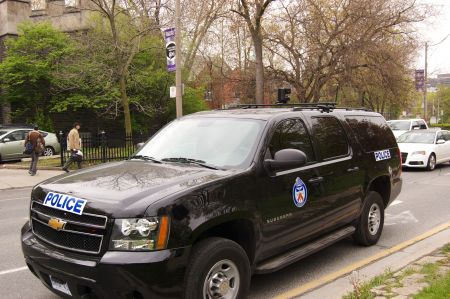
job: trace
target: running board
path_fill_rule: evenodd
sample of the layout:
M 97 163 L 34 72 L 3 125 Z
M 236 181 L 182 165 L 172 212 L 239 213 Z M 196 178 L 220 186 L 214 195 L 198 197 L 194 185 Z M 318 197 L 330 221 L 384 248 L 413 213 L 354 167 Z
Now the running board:
M 302 246 L 294 249 L 283 254 L 267 260 L 263 262 L 257 266 L 254 273 L 258 274 L 262 274 L 274 272 L 279 270 L 297 261 L 322 249 L 353 234 L 356 229 L 352 226 L 348 226 L 325 236 L 312 242 Z

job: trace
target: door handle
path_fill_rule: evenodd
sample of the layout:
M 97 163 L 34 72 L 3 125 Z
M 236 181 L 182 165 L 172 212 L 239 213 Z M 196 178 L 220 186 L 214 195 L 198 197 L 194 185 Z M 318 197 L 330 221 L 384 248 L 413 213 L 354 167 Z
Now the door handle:
M 352 173 L 350 172 L 355 172 L 359 171 L 359 167 L 356 166 L 356 167 L 351 168 L 347 169 L 347 172 Z
M 316 184 L 320 183 L 324 181 L 324 178 L 322 177 L 314 177 L 316 178 L 312 178 L 307 181 L 311 184 Z

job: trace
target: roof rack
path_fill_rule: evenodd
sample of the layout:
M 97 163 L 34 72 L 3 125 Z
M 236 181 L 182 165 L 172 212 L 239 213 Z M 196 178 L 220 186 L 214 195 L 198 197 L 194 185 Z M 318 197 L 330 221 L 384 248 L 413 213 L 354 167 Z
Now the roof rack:
M 335 106 L 337 104 L 334 102 L 322 102 L 318 103 L 286 103 L 266 104 L 238 104 L 229 108 L 234 109 L 246 109 L 259 108 L 280 107 L 302 107 L 300 106 L 307 107 L 316 107 L 319 105 L 331 106 Z
M 373 110 L 363 107 L 359 108 L 345 107 L 336 107 L 337 103 L 335 102 L 319 102 L 317 103 L 287 103 L 265 104 L 238 104 L 227 109 L 244 109 L 267 108 L 292 108 L 293 111 L 309 110 L 313 110 L 317 109 L 327 113 L 331 112 L 336 109 L 351 111 L 349 110 L 369 111 Z

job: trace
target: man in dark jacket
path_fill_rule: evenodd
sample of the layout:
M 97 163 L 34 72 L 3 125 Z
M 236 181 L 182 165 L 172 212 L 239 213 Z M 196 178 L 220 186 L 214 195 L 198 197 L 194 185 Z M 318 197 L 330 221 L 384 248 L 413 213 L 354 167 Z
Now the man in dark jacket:
M 31 162 L 30 167 L 28 172 L 32 176 L 36 175 L 37 171 L 37 165 L 39 157 L 42 153 L 45 147 L 45 142 L 44 138 L 38 129 L 38 126 L 36 125 L 33 130 L 28 133 L 26 138 L 25 141 L 25 147 L 29 142 L 32 146 L 31 158 Z

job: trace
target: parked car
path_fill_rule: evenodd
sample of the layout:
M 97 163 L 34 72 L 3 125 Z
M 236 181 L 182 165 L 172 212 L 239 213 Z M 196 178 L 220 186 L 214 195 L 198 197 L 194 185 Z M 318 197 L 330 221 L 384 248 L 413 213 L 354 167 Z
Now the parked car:
M 0 161 L 4 161 L 19 160 L 23 158 L 28 156 L 23 154 L 24 148 L 24 142 L 27 135 L 32 129 L 28 128 L 0 128 Z M 44 138 L 46 145 L 44 150 L 43 155 L 47 156 L 51 156 L 56 154 L 60 152 L 60 145 L 57 138 L 56 134 L 43 131 L 40 131 Z
M 402 186 L 400 152 L 393 134 L 380 114 L 361 110 L 337 109 L 333 105 L 276 108 L 234 109 L 196 113 L 173 121 L 155 135 L 128 160 L 94 167 L 50 179 L 32 188 L 30 218 L 23 227 L 21 233 L 22 248 L 26 263 L 32 273 L 49 289 L 60 296 L 78 298 L 189 298 L 219 298 L 246 299 L 252 274 L 274 272 L 351 235 L 357 244 L 368 246 L 377 244 L 383 229 L 384 211 L 399 194 Z
M 428 126 L 425 120 L 421 119 L 408 119 L 404 120 L 394 120 L 386 121 L 393 132 L 395 137 L 397 138 L 404 133 L 413 130 L 424 130 L 428 129 Z
M 444 130 L 422 130 L 418 131 L 411 131 L 403 134 L 397 138 L 397 140 L 402 156 L 402 165 L 408 167 L 426 168 L 428 170 L 434 170 L 437 164 L 448 162 L 450 161 L 450 131 Z

